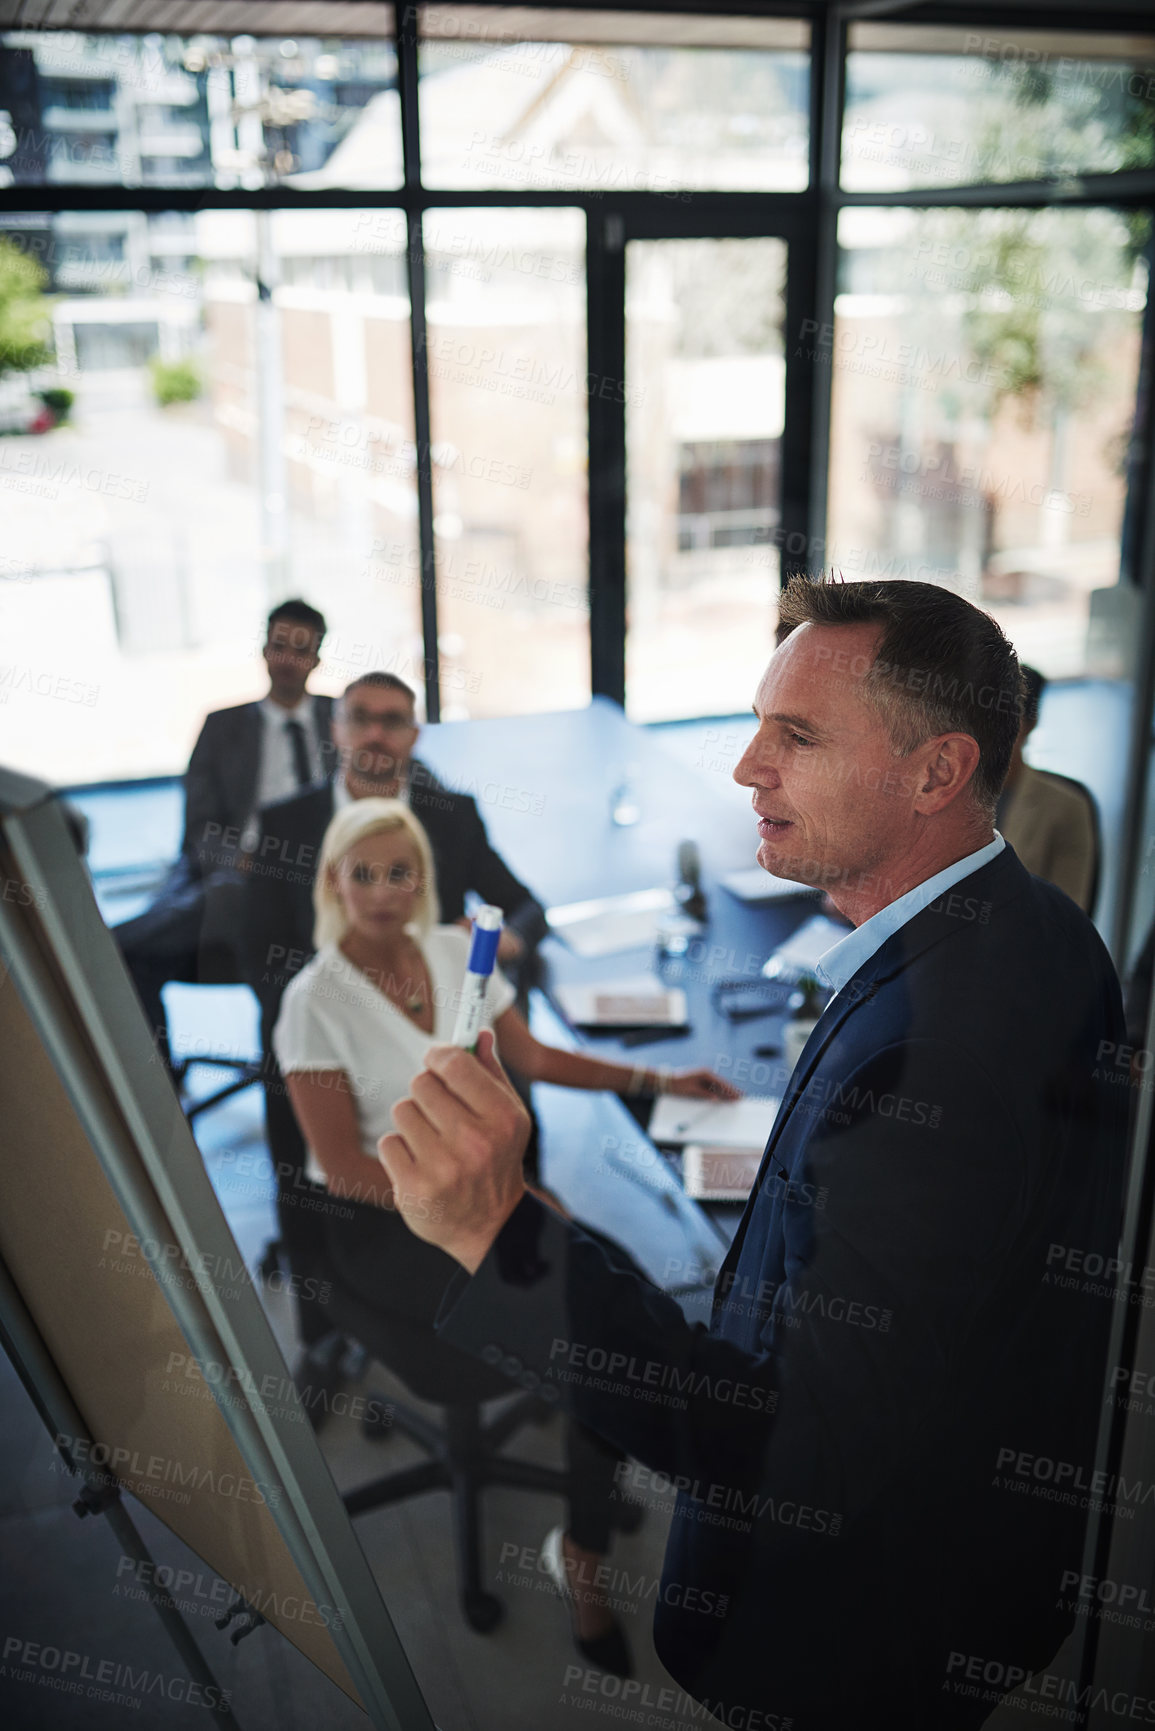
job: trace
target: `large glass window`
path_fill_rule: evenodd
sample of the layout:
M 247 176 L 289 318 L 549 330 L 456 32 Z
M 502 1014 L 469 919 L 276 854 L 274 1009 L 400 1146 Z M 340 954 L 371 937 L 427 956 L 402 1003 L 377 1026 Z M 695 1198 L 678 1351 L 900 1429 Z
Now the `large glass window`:
M 891 575 L 954 585 L 997 617 L 1024 658 L 1049 676 L 1121 672 L 1132 624 L 1133 591 L 1119 588 L 1121 534 L 1146 285 L 1146 221 L 1109 210 L 858 210 L 841 213 L 841 286 L 833 329 L 816 332 L 814 356 L 833 370 L 828 561 L 852 576 Z
M 418 563 L 412 385 L 402 223 L 391 212 L 294 210 L 155 217 L 136 212 L 7 217 L 0 248 L 4 268 L 22 270 L 26 311 L 39 314 L 47 341 L 45 365 L 0 381 L 0 488 L 4 499 L 5 547 L 0 573 L 0 759 L 63 784 L 180 771 L 206 711 L 260 694 L 263 616 L 275 601 L 296 593 L 322 608 L 331 624 L 316 688 L 336 690 L 367 667 L 391 668 L 421 689 L 423 665 L 418 594 L 410 578 Z
M 1096 34 L 1006 30 L 996 24 L 970 30 L 863 23 L 850 25 L 842 140 L 842 184 L 848 191 L 902 191 L 913 187 L 1052 178 L 1149 166 L 1155 161 L 1155 39 Z
M 744 706 L 773 647 L 779 561 L 771 532 L 779 521 L 779 460 L 784 418 L 783 300 L 787 247 L 774 239 L 630 241 L 627 248 L 627 699 L 630 716 L 642 720 L 729 713 Z
M 335 183 L 390 189 L 402 181 L 392 6 L 369 8 L 382 33 L 379 40 L 324 41 L 314 38 L 86 34 L 66 31 L 19 31 L 0 34 L 0 184 L 84 183 L 128 186 L 253 188 L 279 181 L 302 186 Z M 341 170 L 351 158 L 360 166 L 357 175 Z
M 463 187 L 656 192 L 673 197 L 686 188 L 799 191 L 808 181 L 809 27 L 800 21 L 705 18 L 677 20 L 630 13 L 533 12 L 533 41 L 515 35 L 508 16 L 480 6 L 421 7 L 422 180 L 431 188 Z
M 587 417 L 586 303 L 583 217 L 568 209 L 453 210 L 430 212 L 424 223 L 427 278 L 427 351 L 430 387 L 442 712 L 446 719 L 576 707 L 589 700 Z

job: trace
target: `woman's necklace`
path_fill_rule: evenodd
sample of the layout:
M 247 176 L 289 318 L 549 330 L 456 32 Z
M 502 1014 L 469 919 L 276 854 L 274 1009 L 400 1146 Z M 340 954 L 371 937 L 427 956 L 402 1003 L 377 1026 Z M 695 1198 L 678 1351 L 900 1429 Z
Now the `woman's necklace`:
M 426 1004 L 424 956 L 415 944 L 412 948 L 418 971 L 402 981 L 411 989 L 408 996 L 389 989 L 396 977 L 391 970 L 387 973 L 378 966 L 355 963 L 388 999 L 412 1017 L 418 1020 L 425 1011 Z M 346 951 L 347 959 L 352 959 Z
M 406 1012 L 414 1018 L 420 1018 L 425 1008 L 424 959 L 419 949 L 414 945 L 413 950 L 418 970 L 411 981 L 406 981 L 413 986 L 412 994 L 403 1000 Z

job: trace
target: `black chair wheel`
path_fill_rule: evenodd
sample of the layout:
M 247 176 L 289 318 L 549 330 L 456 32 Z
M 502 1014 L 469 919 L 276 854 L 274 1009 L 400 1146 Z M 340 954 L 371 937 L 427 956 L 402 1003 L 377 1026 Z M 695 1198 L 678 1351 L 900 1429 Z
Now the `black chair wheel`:
M 465 1594 L 462 1601 L 465 1618 L 470 1626 L 479 1633 L 490 1633 L 499 1625 L 504 1616 L 504 1606 L 496 1596 L 482 1591 Z

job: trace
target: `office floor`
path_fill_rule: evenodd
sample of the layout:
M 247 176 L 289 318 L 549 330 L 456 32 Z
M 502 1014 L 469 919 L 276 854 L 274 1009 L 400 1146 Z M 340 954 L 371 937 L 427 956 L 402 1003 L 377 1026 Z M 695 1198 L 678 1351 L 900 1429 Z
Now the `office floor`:
M 486 1554 L 491 1583 L 507 1606 L 504 1624 L 488 1637 L 472 1633 L 457 1610 L 448 1498 L 438 1493 L 359 1518 L 355 1527 L 440 1731 L 555 1731 L 585 1721 L 591 1708 L 618 1718 L 628 1709 L 584 1670 L 568 1636 L 567 1614 L 533 1564 L 541 1538 L 560 1516 L 555 1499 L 494 1489 L 485 1498 Z M 0 1630 L 7 1648 L 0 1660 L 0 1722 L 19 1731 L 105 1731 L 203 1725 L 205 1710 L 147 1692 L 135 1709 L 64 1692 L 60 1670 L 33 1667 L 26 1682 L 15 1638 L 89 1657 L 91 1670 L 105 1658 L 172 1679 L 183 1674 L 150 1605 L 127 1591 L 113 1534 L 99 1516 L 81 1521 L 71 1511 L 73 1484 L 58 1472 L 49 1438 L 7 1360 L 0 1355 Z M 260 1628 L 234 1648 L 206 1612 L 217 1609 L 193 1588 L 184 1595 L 186 1616 L 244 1731 L 290 1731 L 323 1723 L 328 1731 L 365 1725 L 364 1715 L 271 1628 Z M 1100 922 L 1114 888 L 1112 850 L 1122 792 L 1125 695 L 1108 686 L 1051 688 L 1032 761 L 1085 779 L 1099 798 L 1109 859 Z M 115 922 L 138 911 L 147 874 L 175 845 L 180 799 L 172 787 L 81 796 L 93 826 L 92 860 L 106 917 Z M 273 1196 L 257 1090 L 249 1090 L 198 1121 L 198 1141 L 230 1226 L 248 1266 L 255 1269 L 274 1227 Z M 673 1685 L 652 1649 L 649 1630 L 669 1514 L 659 1498 L 640 1533 L 614 1544 L 615 1596 L 634 1608 L 623 1614 L 648 1704 Z M 243 992 L 174 989 L 170 1002 L 179 1047 L 190 1052 L 225 1037 L 243 1046 L 256 1036 L 252 1009 Z M 369 1443 L 352 1415 L 332 1415 L 320 1437 L 337 1485 L 343 1490 L 419 1455 L 402 1437 Z M 753 724 L 740 717 L 654 730 L 672 752 L 704 776 L 728 778 Z M 151 1513 L 129 1500 L 130 1510 L 158 1563 L 204 1571 Z M 519 1435 L 513 1447 L 527 1457 L 560 1462 L 557 1422 Z M 298 1355 L 288 1299 L 266 1290 L 264 1301 L 290 1366 Z M 357 1393 L 408 1398 L 386 1373 L 374 1367 Z M 666 1731 L 683 1731 L 691 1715 L 670 1710 L 666 1695 L 648 1721 Z M 1021 1721 L 1006 1707 L 988 1721 L 989 1731 Z M 208 1091 L 214 1076 L 203 1068 L 190 1077 L 193 1092 Z

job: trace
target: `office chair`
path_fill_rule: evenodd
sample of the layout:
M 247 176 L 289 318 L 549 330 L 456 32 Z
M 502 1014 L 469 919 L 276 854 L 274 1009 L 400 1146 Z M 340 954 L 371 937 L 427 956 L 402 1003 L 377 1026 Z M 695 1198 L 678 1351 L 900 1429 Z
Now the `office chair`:
M 367 1418 L 362 1425 L 366 1436 L 380 1437 L 396 1426 L 420 1445 L 430 1458 L 398 1469 L 345 1494 L 342 1501 L 351 1517 L 439 1488 L 451 1491 L 460 1600 L 467 1623 L 478 1632 L 488 1633 L 498 1626 L 505 1611 L 500 1599 L 483 1588 L 480 1493 L 487 1485 L 500 1484 L 567 1496 L 568 1472 L 504 1455 L 501 1447 L 525 1424 L 545 1421 L 557 1399 L 551 1388 L 517 1395 L 511 1378 L 438 1340 L 428 1328 L 369 1307 L 326 1266 L 325 1278 L 332 1286 L 327 1308 L 337 1329 L 397 1375 L 416 1398 L 444 1409 L 442 1424 L 385 1397 L 370 1403 L 370 1411 L 386 1410 L 389 1419 Z M 485 1402 L 512 1396 L 510 1403 L 492 1419 L 482 1417 Z
M 1078 795 L 1086 807 L 1090 818 L 1093 837 L 1093 864 L 1087 911 L 1088 917 L 1093 919 L 1100 885 L 1102 858 L 1102 844 L 1101 827 L 1097 803 L 1091 791 L 1079 780 L 1048 770 L 1039 772 L 1049 779 L 1061 784 Z
M 208 1094 L 184 1104 L 185 1115 L 190 1122 L 263 1079 L 264 1070 L 256 1026 L 255 1002 L 248 987 L 237 983 L 234 970 L 231 978 L 206 980 L 199 983 L 171 982 L 163 988 L 169 1022 L 173 1078 L 179 1092 L 192 1069 L 200 1065 L 233 1072 L 233 1079 Z M 209 1005 L 204 995 L 207 991 L 217 994 L 211 1019 L 214 1035 L 222 1036 L 226 1030 L 237 1034 L 231 1050 L 222 1037 L 221 1049 L 181 1053 L 182 1035 L 181 1022 L 202 1021 Z M 183 1014 L 179 999 L 186 993 L 191 995 L 184 1009 L 192 1014 Z

